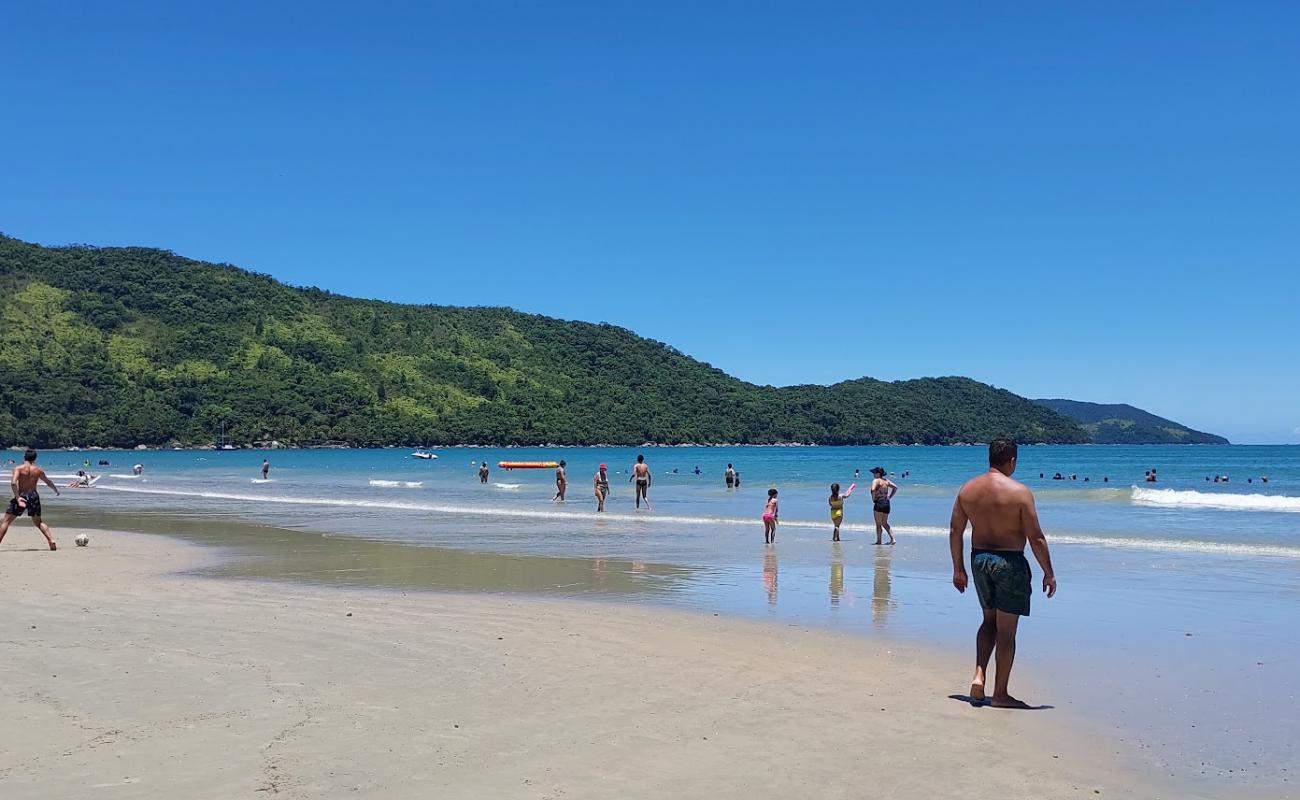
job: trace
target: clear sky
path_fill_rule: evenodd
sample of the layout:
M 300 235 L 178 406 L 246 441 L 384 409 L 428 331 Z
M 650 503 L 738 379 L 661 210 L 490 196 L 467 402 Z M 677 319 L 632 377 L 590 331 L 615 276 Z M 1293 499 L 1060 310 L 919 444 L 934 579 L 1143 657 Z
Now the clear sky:
M 403 301 L 499 306 L 627 326 L 753 382 L 776 384 L 963 374 L 1030 396 L 1130 403 L 1242 442 L 1300 442 L 1300 3 L 652 2 L 65 2 L 9 4 L 0 27 L 0 232 L 45 244 L 151 245 L 349 294 Z

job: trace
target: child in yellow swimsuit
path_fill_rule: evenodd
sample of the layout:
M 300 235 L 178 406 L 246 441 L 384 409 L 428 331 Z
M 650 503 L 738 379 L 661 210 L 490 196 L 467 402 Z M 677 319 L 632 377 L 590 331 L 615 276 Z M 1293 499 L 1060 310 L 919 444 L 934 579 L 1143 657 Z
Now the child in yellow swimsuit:
M 831 520 L 833 524 L 833 534 L 832 541 L 841 541 L 840 534 L 840 528 L 843 518 L 843 509 L 846 496 L 840 496 L 840 488 L 838 483 L 833 483 L 830 488 L 831 492 L 828 502 L 831 510 Z

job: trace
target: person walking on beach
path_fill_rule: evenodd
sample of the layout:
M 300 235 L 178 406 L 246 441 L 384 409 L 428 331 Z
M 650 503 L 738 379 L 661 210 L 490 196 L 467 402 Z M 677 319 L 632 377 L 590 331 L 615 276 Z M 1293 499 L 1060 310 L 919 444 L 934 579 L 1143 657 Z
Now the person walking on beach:
M 733 488 L 736 474 L 732 464 L 728 463 L 725 473 L 725 483 L 727 488 Z
M 479 466 L 478 474 L 481 484 L 485 484 L 488 483 L 489 475 L 489 468 L 485 461 Z
M 263 480 L 268 480 L 270 465 L 268 459 L 264 459 L 261 466 L 261 472 Z
M 567 464 L 565 460 L 561 460 L 555 472 L 555 478 L 557 489 L 556 495 L 554 496 L 553 501 L 564 502 L 567 488 L 567 481 L 566 468 Z
M 1021 617 L 1030 615 L 1032 571 L 1023 551 L 1028 542 L 1043 571 L 1042 587 L 1048 598 L 1054 597 L 1057 587 L 1048 547 L 1038 517 L 1032 491 L 1012 478 L 1017 462 L 1017 443 L 1007 439 L 996 439 L 989 444 L 989 471 L 964 483 L 957 496 L 951 516 L 950 537 L 954 587 L 963 594 L 969 584 L 964 562 L 964 533 L 968 523 L 972 529 L 971 569 L 984 618 L 977 632 L 976 665 L 970 691 L 972 702 L 985 702 L 986 672 L 992 654 L 997 653 L 997 673 L 991 704 L 996 707 L 1025 709 L 1028 705 L 1010 695 L 1007 687 L 1015 657 L 1017 628 Z
M 14 467 L 11 476 L 11 485 L 12 498 L 0 523 L 0 542 L 2 542 L 14 519 L 26 513 L 45 538 L 51 551 L 57 551 L 57 545 L 48 526 L 43 522 L 41 502 L 37 489 L 38 482 L 43 482 L 55 491 L 56 496 L 60 495 L 59 489 L 40 467 L 36 466 L 37 452 L 29 447 L 25 452 L 23 463 Z
M 648 489 L 651 483 L 650 471 L 644 460 L 644 455 L 638 454 L 629 482 L 635 482 L 636 498 L 636 508 L 640 508 L 641 502 L 644 498 L 647 510 L 651 507 L 648 498 Z
M 830 489 L 830 496 L 828 500 L 830 509 L 831 519 L 833 526 L 833 532 L 832 541 L 837 542 L 841 541 L 840 532 L 840 527 L 842 523 L 844 503 L 850 494 L 840 495 L 840 487 L 838 483 L 832 483 Z
M 870 492 L 873 502 L 873 511 L 876 528 L 876 545 L 882 545 L 882 531 L 889 535 L 889 545 L 894 545 L 895 541 L 888 519 L 891 509 L 891 499 L 898 490 L 898 486 L 886 477 L 886 471 L 878 465 L 870 471 L 875 476 L 870 487 Z
M 597 512 L 604 512 L 605 502 L 609 494 L 610 489 L 606 464 L 601 463 L 593 481 L 594 487 L 594 492 L 597 502 Z
M 778 494 L 778 490 L 774 488 L 768 490 L 768 496 L 762 516 L 762 520 L 764 524 L 765 544 L 774 544 L 779 513 L 778 502 L 777 498 Z

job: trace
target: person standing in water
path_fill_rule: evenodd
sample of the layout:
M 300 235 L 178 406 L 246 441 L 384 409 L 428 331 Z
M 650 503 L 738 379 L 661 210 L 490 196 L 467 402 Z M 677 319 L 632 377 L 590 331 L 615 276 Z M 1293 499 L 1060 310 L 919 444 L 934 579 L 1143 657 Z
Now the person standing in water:
M 777 498 L 778 490 L 774 488 L 768 490 L 768 498 L 762 516 L 764 526 L 765 544 L 774 544 L 779 513 L 778 502 Z
M 838 483 L 832 483 L 830 489 L 829 505 L 833 530 L 832 541 L 837 542 L 841 541 L 840 530 L 843 518 L 843 513 L 844 503 L 848 495 L 840 495 L 840 488 Z
M 479 479 L 481 484 L 485 484 L 488 483 L 489 477 L 489 468 L 486 462 L 481 462 L 478 472 Z
M 597 502 L 597 512 L 604 512 L 605 502 L 609 494 L 610 488 L 607 473 L 607 465 L 602 463 L 593 479 L 594 488 L 594 492 Z
M 268 480 L 269 471 L 270 467 L 269 460 L 264 459 L 261 466 L 261 472 L 263 480 Z
M 556 495 L 554 496 L 553 501 L 564 502 L 567 488 L 566 461 L 561 459 L 555 473 L 555 478 L 557 489 Z
M 649 469 L 644 460 L 644 455 L 640 454 L 637 457 L 637 462 L 634 466 L 629 481 L 635 483 L 636 496 L 635 500 L 637 509 L 639 509 L 643 498 L 646 504 L 646 509 L 651 508 L 648 499 L 648 489 L 651 483 L 651 477 Z
M 55 492 L 56 496 L 60 495 L 59 489 L 40 467 L 36 466 L 37 452 L 29 447 L 25 452 L 23 463 L 13 467 L 10 484 L 12 496 L 2 520 L 0 520 L 0 542 L 2 542 L 14 519 L 25 514 L 29 515 L 33 523 L 46 539 L 50 551 L 57 551 L 57 545 L 48 526 L 43 522 L 41 502 L 37 489 L 38 482 L 43 482 Z
M 870 487 L 870 491 L 873 502 L 873 510 L 876 529 L 876 545 L 882 545 L 882 531 L 889 534 L 889 545 L 894 545 L 895 541 L 888 519 L 891 509 L 891 499 L 898 490 L 898 486 L 886 477 L 886 472 L 882 467 L 878 466 L 870 470 L 874 477 Z
M 736 474 L 732 464 L 730 462 L 727 466 L 725 473 L 725 483 L 727 488 L 732 488 L 735 483 L 735 476 Z
M 968 522 L 972 529 L 971 569 L 984 618 L 977 632 L 976 664 L 969 695 L 974 703 L 986 700 L 986 669 L 995 650 L 997 655 L 997 675 L 991 703 L 994 707 L 1023 709 L 1029 706 L 1009 694 L 1008 685 L 1016 651 L 1016 636 L 1020 617 L 1030 615 L 1032 571 L 1023 551 L 1028 542 L 1043 571 L 1042 589 L 1050 599 L 1058 589 L 1048 547 L 1040 524 L 1032 491 L 1012 478 L 1017 462 L 1017 443 L 1007 439 L 995 439 L 989 446 L 989 471 L 964 483 L 957 496 L 951 515 L 950 538 L 954 587 L 963 594 L 968 584 L 963 552 L 964 534 Z

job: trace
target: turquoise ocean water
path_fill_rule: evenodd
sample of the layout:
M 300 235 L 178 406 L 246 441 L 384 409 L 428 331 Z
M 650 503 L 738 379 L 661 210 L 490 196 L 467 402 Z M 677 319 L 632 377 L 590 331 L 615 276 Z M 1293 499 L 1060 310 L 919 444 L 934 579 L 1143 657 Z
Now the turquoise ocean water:
M 946 527 L 953 496 L 961 481 L 985 469 L 987 451 L 982 447 L 437 449 L 437 460 L 416 460 L 405 450 L 47 452 L 40 461 L 51 474 L 69 475 L 89 459 L 97 486 L 47 503 L 47 518 L 57 526 L 59 507 L 239 520 L 431 547 L 579 560 L 591 566 L 547 591 L 619 602 L 650 602 L 967 648 L 978 616 L 976 599 L 951 589 Z M 1289 787 L 1298 748 L 1288 729 L 1297 707 L 1300 646 L 1293 631 L 1300 614 L 1300 446 L 1035 446 L 1022 448 L 1017 476 L 1035 490 L 1056 565 L 1061 592 L 1050 602 L 1038 594 L 1023 630 L 1018 678 L 1055 695 L 1035 699 L 1081 711 L 1180 778 L 1244 787 Z M 866 491 L 847 502 L 844 542 L 831 544 L 826 498 L 832 480 L 846 487 L 877 464 L 890 471 L 901 488 L 891 517 L 899 545 L 877 549 Z M 502 460 L 567 460 L 570 484 L 566 503 L 555 503 L 551 470 L 500 470 Z M 628 474 L 638 452 L 644 453 L 654 475 L 650 511 L 635 511 Z M 759 518 L 768 487 L 779 489 L 782 521 L 776 548 L 764 548 Z M 608 463 L 613 491 L 605 515 L 596 515 L 591 479 L 601 462 Z M 740 489 L 726 489 L 722 472 L 732 462 L 742 475 Z M 479 484 L 476 467 L 485 460 L 492 469 L 488 485 Z M 259 481 L 263 457 L 271 459 L 270 483 Z M 330 573 L 295 576 L 330 583 Z M 129 475 L 136 462 L 145 465 L 143 478 Z M 386 585 L 380 570 L 366 581 Z M 1142 480 L 1154 468 L 1158 483 Z

